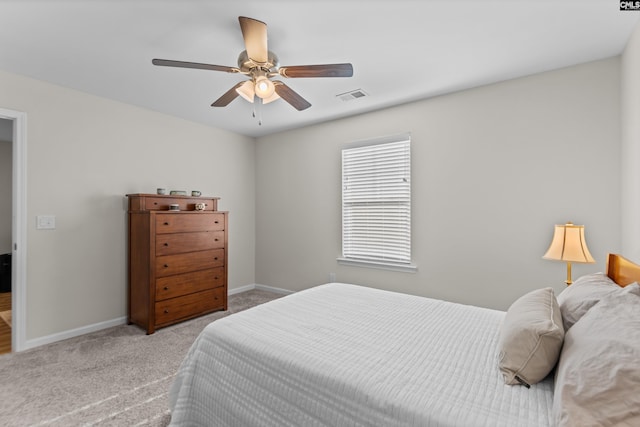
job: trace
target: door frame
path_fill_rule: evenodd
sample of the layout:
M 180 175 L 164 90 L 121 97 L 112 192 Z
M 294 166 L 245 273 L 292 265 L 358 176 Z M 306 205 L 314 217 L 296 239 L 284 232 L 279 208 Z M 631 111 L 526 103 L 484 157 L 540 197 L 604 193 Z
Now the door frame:
M 13 124 L 12 159 L 12 290 L 12 352 L 21 351 L 25 349 L 26 336 L 25 332 L 26 320 L 26 282 L 27 236 L 26 220 L 27 216 L 26 201 L 26 173 L 27 163 L 26 159 L 27 129 L 27 118 L 26 113 L 18 111 L 0 108 L 0 118 L 11 120 Z

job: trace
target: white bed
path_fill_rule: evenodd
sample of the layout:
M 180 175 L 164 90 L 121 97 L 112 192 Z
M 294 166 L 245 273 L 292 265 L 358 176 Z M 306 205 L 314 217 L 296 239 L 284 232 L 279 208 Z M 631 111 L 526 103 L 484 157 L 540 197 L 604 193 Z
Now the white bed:
M 500 331 L 505 312 L 412 296 L 348 284 L 331 283 L 290 295 L 216 321 L 206 327 L 186 356 L 170 392 L 171 426 L 180 426 L 532 426 L 539 427 L 553 425 L 554 383 L 552 375 L 529 387 L 506 385 L 498 366 Z

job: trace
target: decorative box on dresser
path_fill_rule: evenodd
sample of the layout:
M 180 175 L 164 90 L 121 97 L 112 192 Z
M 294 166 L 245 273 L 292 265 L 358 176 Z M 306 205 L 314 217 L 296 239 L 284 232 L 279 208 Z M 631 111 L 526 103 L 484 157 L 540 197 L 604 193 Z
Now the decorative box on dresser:
M 147 194 L 129 194 L 128 229 L 129 284 L 128 321 L 141 327 L 149 334 L 154 333 L 156 329 L 218 310 L 227 310 L 227 272 L 228 212 L 217 211 L 218 198 Z M 206 203 L 205 210 L 195 210 L 196 203 Z M 171 204 L 179 205 L 179 211 L 169 210 Z

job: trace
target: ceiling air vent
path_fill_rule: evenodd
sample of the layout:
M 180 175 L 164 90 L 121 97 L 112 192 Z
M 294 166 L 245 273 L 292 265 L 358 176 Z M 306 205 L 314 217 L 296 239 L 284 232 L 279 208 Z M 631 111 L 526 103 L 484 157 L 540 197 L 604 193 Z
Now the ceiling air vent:
M 362 90 L 361 89 L 357 89 L 355 90 L 336 95 L 338 97 L 343 101 L 349 101 L 361 98 L 368 96 L 368 94 Z

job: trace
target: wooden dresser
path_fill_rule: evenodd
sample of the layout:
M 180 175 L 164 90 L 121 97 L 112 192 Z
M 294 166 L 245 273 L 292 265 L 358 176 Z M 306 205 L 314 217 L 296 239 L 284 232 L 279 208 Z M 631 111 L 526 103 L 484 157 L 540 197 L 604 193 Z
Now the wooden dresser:
M 149 334 L 154 333 L 156 329 L 218 310 L 227 310 L 227 271 L 228 213 L 217 211 L 217 198 L 146 194 L 129 194 L 128 228 L 129 238 L 129 281 L 128 322 L 140 326 Z M 206 210 L 195 211 L 195 203 L 206 203 Z M 180 211 L 169 211 L 170 204 L 179 204 Z

